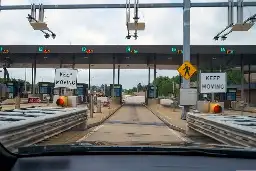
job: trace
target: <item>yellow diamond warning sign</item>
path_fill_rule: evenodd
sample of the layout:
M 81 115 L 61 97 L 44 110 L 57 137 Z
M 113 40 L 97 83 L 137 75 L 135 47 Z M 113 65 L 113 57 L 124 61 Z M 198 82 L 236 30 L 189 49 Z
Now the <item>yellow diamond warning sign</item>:
M 189 79 L 190 79 L 197 70 L 190 62 L 186 61 L 177 69 L 177 70 L 182 77 L 188 80 Z

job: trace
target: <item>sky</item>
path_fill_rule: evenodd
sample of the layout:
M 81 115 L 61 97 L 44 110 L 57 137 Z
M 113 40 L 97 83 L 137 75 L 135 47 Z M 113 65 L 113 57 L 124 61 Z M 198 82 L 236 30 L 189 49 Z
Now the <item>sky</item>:
M 45 39 L 42 33 L 38 31 L 34 31 L 27 21 L 26 17 L 30 10 L 12 11 L 0 11 L 0 18 L 1 23 L 0 32 L 0 44 L 5 45 L 66 45 L 70 44 L 75 45 L 146 45 L 160 45 L 183 44 L 182 16 L 183 12 L 182 9 L 165 8 L 160 9 L 140 9 L 139 14 L 140 20 L 146 23 L 146 27 L 145 31 L 141 31 L 137 40 L 130 39 L 130 40 L 125 39 L 126 34 L 125 17 L 125 9 L 95 9 L 91 10 L 87 9 L 75 10 L 45 10 L 45 20 L 50 28 L 57 34 L 56 39 Z M 248 32 L 234 32 L 228 36 L 227 41 L 214 41 L 213 37 L 219 32 L 227 26 L 227 9 L 223 8 L 191 8 L 191 44 L 196 45 L 226 45 L 224 44 L 235 45 L 239 44 L 248 45 L 255 45 L 256 41 L 256 25 Z M 53 4 L 67 4 L 74 3 L 78 4 L 101 3 L 125 3 L 125 0 L 54 0 L 2 0 L 2 5 L 22 5 L 34 3 Z M 140 83 L 147 84 L 148 80 L 148 70 L 121 70 L 120 82 L 124 88 L 130 88 Z M 91 70 L 91 85 L 112 84 L 112 70 Z M 9 70 L 11 78 L 17 78 L 24 79 L 26 74 L 27 80 L 31 82 L 31 69 L 23 69 L 11 68 Z M 37 81 L 54 81 L 54 69 L 37 69 Z M 84 82 L 89 83 L 88 70 L 79 70 L 78 77 L 78 82 Z M 179 73 L 174 70 L 157 70 L 157 76 L 167 76 L 172 77 Z M 244 7 L 244 20 L 256 13 L 256 8 L 252 8 Z M 140 0 L 140 3 L 182 2 L 182 0 Z M 192 0 L 192 2 L 207 2 L 207 0 Z M 153 71 L 151 71 L 151 78 L 153 78 Z M 209 0 L 213 2 L 222 0 Z M 236 22 L 236 12 L 234 18 Z

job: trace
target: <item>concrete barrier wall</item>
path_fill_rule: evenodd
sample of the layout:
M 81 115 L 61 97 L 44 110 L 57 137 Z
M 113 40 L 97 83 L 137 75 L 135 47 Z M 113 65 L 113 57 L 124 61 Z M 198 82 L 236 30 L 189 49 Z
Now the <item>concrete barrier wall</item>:
M 73 110 L 66 110 L 66 112 L 61 112 L 54 114 L 49 114 L 43 117 L 34 118 L 29 120 L 24 120 L 14 123 L 6 125 L 1 125 L 0 130 L 0 141 L 8 150 L 12 151 L 16 151 L 18 147 L 31 145 L 39 142 L 61 133 L 68 130 L 72 128 L 82 129 L 86 129 L 88 109 L 75 109 Z
M 141 104 L 145 103 L 145 96 L 129 96 L 125 98 L 124 101 L 125 104 L 133 104 L 138 105 L 136 104 Z

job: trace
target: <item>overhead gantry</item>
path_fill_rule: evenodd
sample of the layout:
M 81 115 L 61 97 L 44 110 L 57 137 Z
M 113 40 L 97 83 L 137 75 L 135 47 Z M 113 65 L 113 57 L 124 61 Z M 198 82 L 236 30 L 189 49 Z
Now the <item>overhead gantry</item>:
M 33 4 L 31 6 L 31 14 L 28 14 L 28 17 L 27 17 L 30 24 L 34 30 L 38 30 L 42 32 L 43 34 L 44 32 L 44 36 L 47 40 L 50 36 L 51 33 L 51 37 L 54 39 L 56 38 L 56 34 L 52 31 L 49 29 L 47 24 L 44 20 L 44 8 L 43 4 L 39 4 L 38 11 L 39 11 L 38 14 L 38 19 L 36 18 L 37 14 L 36 12 L 37 8 L 36 10 L 36 6 L 37 5 Z

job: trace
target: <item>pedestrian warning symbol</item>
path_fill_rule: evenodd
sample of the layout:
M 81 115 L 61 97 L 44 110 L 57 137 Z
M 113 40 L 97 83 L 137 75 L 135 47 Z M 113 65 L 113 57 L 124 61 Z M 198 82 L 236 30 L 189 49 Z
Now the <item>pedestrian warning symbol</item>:
M 185 61 L 177 70 L 182 77 L 188 80 L 189 79 L 190 79 L 197 70 L 190 62 Z

